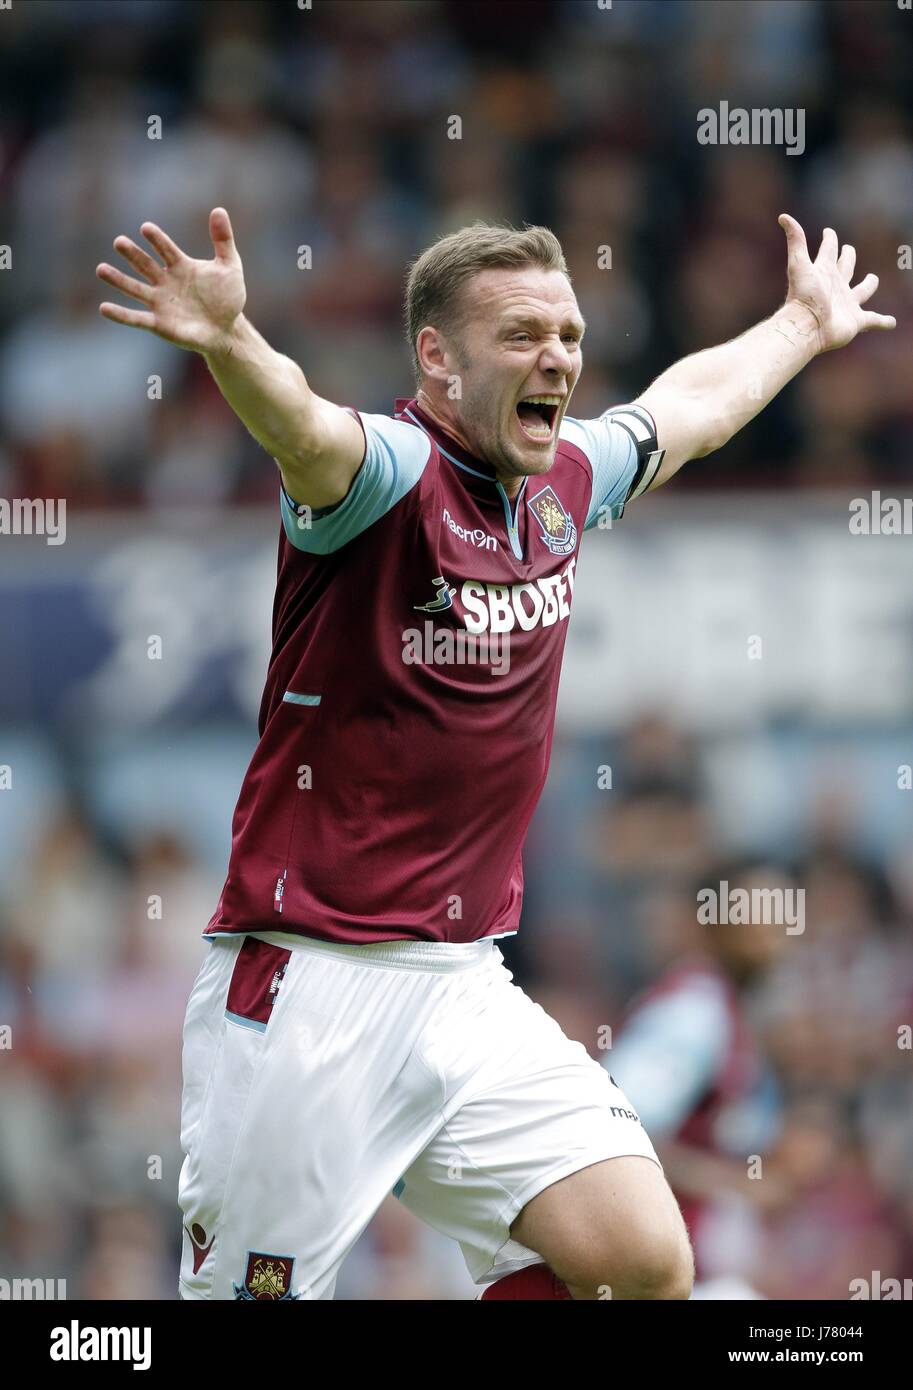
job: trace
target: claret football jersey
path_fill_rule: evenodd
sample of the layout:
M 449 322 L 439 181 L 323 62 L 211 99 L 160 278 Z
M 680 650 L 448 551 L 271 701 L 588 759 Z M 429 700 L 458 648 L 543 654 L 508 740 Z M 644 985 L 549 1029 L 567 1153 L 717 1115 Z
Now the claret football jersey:
M 490 465 L 466 451 L 438 427 L 413 400 L 397 400 L 393 416 L 356 412 L 366 437 L 363 462 L 343 502 L 311 513 L 283 492 L 272 651 L 259 717 L 259 737 L 234 813 L 229 868 L 219 904 L 204 934 L 274 930 L 352 944 L 398 939 L 462 942 L 515 933 L 522 908 L 522 844 L 548 772 L 561 660 L 572 606 L 581 534 L 605 516 L 620 517 L 626 502 L 649 487 L 661 462 L 652 417 L 639 405 L 620 405 L 594 420 L 563 419 L 553 465 L 545 475 L 525 477 L 517 496 L 509 498 Z

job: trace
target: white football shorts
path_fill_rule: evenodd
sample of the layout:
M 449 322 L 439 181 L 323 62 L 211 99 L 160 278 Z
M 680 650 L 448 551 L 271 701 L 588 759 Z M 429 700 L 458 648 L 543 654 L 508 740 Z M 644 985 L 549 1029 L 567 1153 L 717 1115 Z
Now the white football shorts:
M 265 932 L 211 938 L 187 1007 L 183 1038 L 182 1167 L 178 1191 L 185 1232 L 179 1291 L 182 1299 L 332 1299 L 341 1263 L 389 1192 L 428 1224 L 459 1242 L 470 1273 L 482 1285 L 542 1258 L 510 1238 L 510 1225 L 535 1194 L 579 1169 L 615 1156 L 639 1155 L 660 1161 L 632 1106 L 601 1065 L 517 986 L 494 939 L 465 944 L 401 941 L 352 946 Z

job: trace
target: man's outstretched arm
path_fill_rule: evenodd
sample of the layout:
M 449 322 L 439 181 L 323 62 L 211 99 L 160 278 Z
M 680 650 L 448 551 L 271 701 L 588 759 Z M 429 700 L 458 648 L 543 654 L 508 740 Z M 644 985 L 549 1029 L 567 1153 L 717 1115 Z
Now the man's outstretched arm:
M 778 219 L 788 241 L 788 291 L 786 301 L 772 316 L 728 343 L 688 356 L 661 374 L 635 402 L 648 410 L 656 423 L 658 447 L 666 452 L 651 487 L 659 486 L 673 476 L 687 460 L 701 457 L 721 447 L 767 405 L 793 376 L 818 354 L 848 344 L 859 332 L 896 327 L 896 319 L 861 308 L 877 290 L 878 277 L 872 273 L 851 287 L 856 258 L 855 248 L 846 244 L 838 256 L 838 239 L 833 229 L 826 227 L 815 262 L 810 259 L 802 227 L 786 213 Z
M 209 228 L 214 250 L 213 260 L 196 260 L 186 255 L 157 225 L 143 223 L 141 233 L 161 258 L 163 265 L 125 236 L 116 237 L 114 247 L 142 278 L 133 277 L 104 262 L 97 267 L 98 278 L 142 303 L 139 310 L 106 301 L 99 306 L 101 314 L 114 322 L 150 331 L 179 346 L 203 355 L 224 397 L 254 437 L 277 462 L 287 491 L 295 501 L 314 507 L 330 506 L 344 498 L 362 462 L 365 444 L 360 424 L 349 412 L 313 393 L 297 363 L 272 349 L 243 314 L 246 296 L 242 266 L 226 210 L 217 207 L 210 214 Z

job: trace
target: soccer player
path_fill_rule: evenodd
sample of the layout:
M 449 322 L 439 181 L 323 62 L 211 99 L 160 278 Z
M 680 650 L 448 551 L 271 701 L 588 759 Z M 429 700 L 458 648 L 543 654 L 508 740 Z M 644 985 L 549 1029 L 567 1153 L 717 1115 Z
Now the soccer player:
M 113 243 L 134 273 L 101 264 L 96 274 L 143 307 L 102 303 L 102 315 L 202 353 L 226 400 L 279 467 L 281 518 L 273 640 L 255 750 L 235 809 L 230 866 L 185 1018 L 180 1201 L 187 1236 L 179 1286 L 184 1299 L 331 1299 L 341 1262 L 388 1192 L 459 1244 L 484 1298 L 687 1299 L 693 1260 L 681 1215 L 640 1119 L 604 1069 L 513 983 L 496 940 L 517 931 L 522 897 L 521 846 L 548 769 L 558 680 L 582 532 L 730 439 L 814 356 L 895 320 L 862 308 L 878 284 L 873 274 L 851 287 L 856 252 L 828 228 L 813 262 L 800 226 L 785 214 L 789 293 L 780 309 L 734 341 L 683 359 L 633 401 L 586 421 L 567 414 L 582 367 L 583 323 L 558 240 L 548 229 L 474 225 L 438 240 L 410 268 L 405 305 L 418 389 L 389 415 L 364 413 L 317 397 L 298 365 L 271 349 L 246 318 L 242 266 L 225 209 L 210 214 L 213 260 L 191 259 L 153 222 L 140 229 L 158 259 L 123 235 Z

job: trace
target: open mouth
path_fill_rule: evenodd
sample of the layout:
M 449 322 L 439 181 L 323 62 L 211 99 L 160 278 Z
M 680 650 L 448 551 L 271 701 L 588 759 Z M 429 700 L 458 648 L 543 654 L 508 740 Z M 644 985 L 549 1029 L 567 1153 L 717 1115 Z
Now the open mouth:
M 522 400 L 517 404 L 516 410 L 521 429 L 529 439 L 542 443 L 550 442 L 553 437 L 555 423 L 560 407 L 562 397 L 554 395 L 533 395 Z

